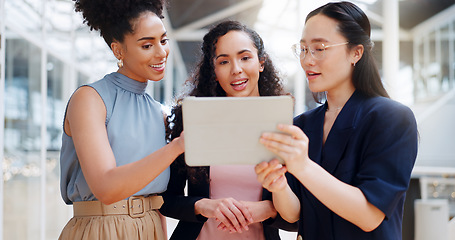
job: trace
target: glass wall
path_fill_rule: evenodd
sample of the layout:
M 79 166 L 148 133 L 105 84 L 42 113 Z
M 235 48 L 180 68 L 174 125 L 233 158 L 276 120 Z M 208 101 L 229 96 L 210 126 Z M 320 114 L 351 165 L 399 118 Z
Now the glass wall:
M 448 18 L 438 18 L 437 24 L 432 23 L 417 27 L 414 36 L 414 73 L 415 90 L 414 94 L 417 101 L 423 101 L 437 97 L 449 91 L 454 88 L 455 80 L 455 59 L 454 55 L 455 27 L 455 20 L 453 16 Z M 444 21 L 439 20 L 444 19 Z
M 0 239 L 34 239 L 57 239 L 62 229 L 72 215 L 72 207 L 65 204 L 60 195 L 60 184 L 59 154 L 62 133 L 63 119 L 67 101 L 77 86 L 98 80 L 108 73 L 116 70 L 116 59 L 98 32 L 90 32 L 79 14 L 74 12 L 74 0 L 0 0 L 0 26 L 7 26 L 0 29 L 0 38 L 4 44 L 0 44 L 0 68 L 4 74 L 1 78 L 5 92 L 1 95 L 4 112 L 0 111 L 0 117 L 4 118 L 4 128 L 0 132 L 3 142 L 3 153 L 2 181 L 0 185 Z M 149 92 L 159 101 L 163 103 L 167 100 L 164 89 L 174 86 L 161 82 L 150 84 Z M 1 11 L 3 5 L 6 11 Z
M 4 0 L 0 0 L 0 96 L 4 96 L 4 62 L 5 58 L 4 50 L 5 40 L 4 35 L 5 21 Z M 3 214 L 4 216 L 3 209 L 3 196 L 2 194 L 4 189 L 3 178 L 3 164 L 4 160 L 3 153 L 3 132 L 4 127 L 3 126 L 4 122 L 0 120 L 0 165 L 2 170 L 1 172 L 2 174 L 0 180 L 0 233 L 3 233 Z M 2 119 L 4 116 L 4 98 L 0 97 L 0 115 Z M 0 239 L 2 239 L 2 235 L 0 234 Z
M 40 225 L 45 220 L 45 235 L 51 239 L 55 239 L 71 215 L 71 209 L 64 204 L 60 197 L 59 184 L 59 152 L 61 140 L 63 116 L 67 99 L 64 95 L 64 87 L 65 79 L 69 79 L 70 71 L 70 66 L 52 55 L 46 55 L 47 61 L 42 68 L 42 58 L 43 50 L 26 40 L 19 37 L 7 29 L 6 51 L 5 56 L 6 67 L 5 72 L 5 93 L 4 164 L 3 170 L 4 190 L 3 194 L 4 200 L 3 210 L 5 214 L 3 239 L 34 239 L 41 234 Z M 89 78 L 86 74 L 78 72 L 78 84 L 86 84 Z M 42 69 L 46 71 L 47 80 L 45 84 L 46 90 L 42 89 Z M 42 105 L 42 92 L 47 92 L 46 107 Z M 41 164 L 43 144 L 45 147 L 45 165 Z M 45 135 L 41 130 L 44 118 L 46 120 Z M 42 188 L 44 174 L 45 189 Z M 41 201 L 43 193 L 45 204 Z M 46 207 L 42 213 L 42 207 Z
M 441 88 L 445 91 L 447 91 L 452 87 L 453 81 L 450 81 L 451 77 L 450 76 L 449 70 L 451 61 L 450 56 L 451 54 L 449 53 L 450 45 L 449 47 L 450 39 L 450 31 L 449 24 L 447 23 L 440 29 L 440 33 L 441 39 L 440 37 L 441 45 L 441 64 L 440 69 L 441 67 L 440 76 L 440 82 Z
M 60 195 L 59 162 L 59 152 L 61 145 L 62 127 L 65 108 L 66 100 L 63 96 L 64 89 L 63 88 L 64 79 L 67 79 L 70 73 L 69 66 L 53 56 L 49 56 L 46 66 L 47 74 L 47 85 L 46 134 L 46 155 L 45 166 L 46 176 L 45 174 L 46 188 L 44 191 L 46 195 L 45 199 L 46 203 L 45 219 L 46 223 L 45 228 L 47 237 L 57 237 L 67 221 L 72 214 L 71 208 L 65 205 L 61 199 Z
M 4 189 L 3 193 L 4 203 L 3 207 L 4 215 L 4 230 L 3 235 L 4 239 L 35 239 L 41 235 L 49 239 L 56 239 L 61 230 L 71 215 L 71 209 L 64 204 L 60 197 L 59 184 L 59 152 L 61 140 L 63 116 L 67 99 L 64 95 L 63 85 L 70 74 L 70 66 L 52 55 L 45 55 L 46 63 L 42 62 L 44 50 L 15 34 L 10 29 L 6 29 L 7 34 L 5 60 L 5 91 L 4 164 L 3 171 Z M 81 80 L 77 82 L 82 84 L 87 82 L 89 78 L 84 73 L 78 73 Z M 42 105 L 42 93 L 46 93 L 46 106 Z M 42 132 L 43 118 L 46 122 L 45 133 Z M 44 220 L 46 230 L 40 228 Z M 47 76 L 44 85 L 41 76 Z M 45 145 L 45 154 L 41 152 Z M 45 160 L 43 165 L 41 160 L 44 156 Z M 42 89 L 43 84 L 47 89 Z
M 3 238 L 8 239 L 34 239 L 41 234 L 40 225 L 44 220 L 46 228 L 45 236 L 55 239 L 70 216 L 70 212 L 60 198 L 59 185 L 59 172 L 58 163 L 61 138 L 63 117 L 66 99 L 63 99 L 63 81 L 68 75 L 68 66 L 53 56 L 47 56 L 45 67 L 47 78 L 45 91 L 41 90 L 42 62 L 42 49 L 18 37 L 6 39 L 5 99 L 4 158 L 3 178 L 4 182 L 4 214 L 9 217 L 4 218 L 4 229 Z M 43 140 L 45 144 L 45 164 L 41 164 Z M 47 92 L 46 107 L 42 106 L 42 92 Z M 43 114 L 45 114 L 46 124 L 44 139 L 42 132 Z M 41 203 L 43 198 L 46 203 Z M 45 184 L 43 184 L 43 175 Z
M 450 79 L 454 80 L 449 82 L 452 82 L 448 85 L 452 88 L 455 87 L 455 19 L 454 19 L 450 22 L 449 23 L 449 32 L 450 30 L 449 37 L 449 50 L 448 50 L 450 62 L 449 63 L 449 73 Z
M 90 76 L 87 72 L 93 72 L 93 61 L 106 62 L 99 59 L 107 55 L 106 46 L 98 36 L 88 33 L 87 29 L 77 31 L 82 23 L 79 16 L 73 12 L 73 2 L 69 0 L 57 1 L 33 0 L 5 0 L 6 15 L 1 18 L 6 20 L 6 27 L 0 34 L 6 39 L 4 46 L 5 52 L 4 63 L 4 100 L 3 173 L 2 206 L 3 229 L 0 233 L 0 239 L 57 239 L 63 227 L 72 215 L 72 208 L 64 203 L 60 196 L 59 175 L 59 152 L 61 143 L 63 116 L 68 98 L 77 86 L 92 81 L 100 76 Z M 81 41 L 91 48 L 79 51 L 76 49 Z M 97 71 L 108 72 L 104 67 L 110 63 L 97 65 Z M 53 13 L 45 18 L 43 12 Z M 73 24 L 76 18 L 80 25 Z M 79 60 L 85 64 L 76 64 Z M 92 40 L 95 36 L 100 41 Z
M 4 218 L 4 239 L 31 239 L 39 235 L 39 225 L 33 223 L 40 222 L 39 213 L 39 204 L 41 195 L 39 178 L 42 171 L 40 164 L 40 157 L 41 135 L 40 129 L 41 115 L 40 106 L 41 92 L 40 88 L 41 64 L 41 50 L 22 39 L 6 39 L 5 60 L 6 64 L 5 75 L 5 105 L 4 152 L 4 215 L 9 217 Z

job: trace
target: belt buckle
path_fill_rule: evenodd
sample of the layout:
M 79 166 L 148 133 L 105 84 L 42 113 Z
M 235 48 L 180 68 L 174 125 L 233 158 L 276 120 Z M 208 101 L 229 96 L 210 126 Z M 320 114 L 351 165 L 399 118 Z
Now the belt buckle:
M 145 204 L 144 197 L 142 196 L 133 196 L 128 199 L 128 215 L 133 218 L 137 218 L 145 216 Z M 137 212 L 133 211 L 136 209 L 140 209 L 143 211 Z

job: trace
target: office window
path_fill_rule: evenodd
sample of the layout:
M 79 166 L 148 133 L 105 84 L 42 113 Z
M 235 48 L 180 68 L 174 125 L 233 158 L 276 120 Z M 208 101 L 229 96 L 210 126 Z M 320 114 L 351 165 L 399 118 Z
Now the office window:
M 425 67 L 426 63 L 425 59 L 425 39 L 418 39 L 420 40 L 417 44 L 417 55 L 416 57 L 417 61 L 414 67 L 415 69 L 415 84 L 414 88 L 415 94 L 416 99 L 423 98 L 426 94 L 426 85 L 427 83 L 426 78 Z
M 46 197 L 46 210 L 45 214 L 46 218 L 46 236 L 52 239 L 56 239 L 59 235 L 62 229 L 72 214 L 71 207 L 67 206 L 63 201 L 60 194 L 60 188 L 59 153 L 61 147 L 61 143 L 63 120 L 66 104 L 66 99 L 63 99 L 63 90 L 64 83 L 69 77 L 69 67 L 61 61 L 53 56 L 49 56 L 47 63 L 47 128 L 47 134 L 46 171 L 46 187 L 45 191 Z
M 40 100 L 41 50 L 20 38 L 6 39 L 5 90 L 5 105 L 4 152 L 4 204 L 3 208 L 4 214 L 4 239 L 35 239 L 39 234 L 40 175 L 42 170 L 40 166 L 40 147 L 41 143 L 40 130 L 41 115 L 40 108 Z
M 441 54 L 440 75 L 440 87 L 443 92 L 447 92 L 451 87 L 450 86 L 450 66 L 449 66 L 451 62 L 450 59 L 449 45 L 450 37 L 449 25 L 446 25 L 441 28 Z
M 436 37 L 436 33 L 435 31 L 431 31 L 429 35 L 429 44 L 428 61 L 426 67 L 425 65 L 426 71 L 426 78 L 427 84 L 426 86 L 427 94 L 431 96 L 439 92 L 440 84 L 440 63 L 437 55 L 440 50 L 437 48 L 438 44 L 437 43 L 438 39 Z
M 4 239 L 36 239 L 45 230 L 45 236 L 55 240 L 71 215 L 70 207 L 66 206 L 60 197 L 59 184 L 59 153 L 61 142 L 62 126 L 66 100 L 62 99 L 63 83 L 68 77 L 69 73 L 68 66 L 56 58 L 49 55 L 46 65 L 47 77 L 47 104 L 45 110 L 42 105 L 41 74 L 41 49 L 23 39 L 17 38 L 7 39 L 6 47 L 5 110 L 5 123 L 4 150 L 5 154 L 4 185 Z M 43 169 L 41 166 L 41 141 L 45 141 L 47 147 L 45 165 Z M 42 140 L 41 129 L 43 122 L 42 114 L 46 114 L 46 138 Z M 45 189 L 41 190 L 41 175 L 45 175 Z M 41 221 L 46 220 L 45 229 L 41 229 Z M 41 196 L 44 192 L 45 203 L 41 203 Z M 40 210 L 45 206 L 44 215 Z
M 450 26 L 450 32 L 451 49 L 449 56 L 450 56 L 450 66 L 451 86 L 454 87 L 455 87 L 455 20 L 453 20 L 449 26 Z

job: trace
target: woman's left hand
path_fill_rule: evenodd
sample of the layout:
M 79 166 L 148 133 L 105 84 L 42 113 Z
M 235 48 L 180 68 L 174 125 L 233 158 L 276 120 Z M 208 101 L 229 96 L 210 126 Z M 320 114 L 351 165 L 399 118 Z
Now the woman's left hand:
M 245 205 L 252 214 L 253 222 L 249 222 L 248 224 L 256 223 L 258 222 L 262 222 L 269 218 L 275 218 L 277 214 L 277 212 L 274 207 L 272 201 L 268 200 L 265 200 L 256 202 L 250 201 L 240 201 L 241 203 Z M 224 230 L 228 230 L 228 228 L 223 224 L 225 223 L 221 222 L 218 227 L 219 229 Z M 233 230 L 229 232 L 233 233 L 238 231 Z
M 287 181 L 285 175 L 287 171 L 286 167 L 279 163 L 278 159 L 274 159 L 269 162 L 261 162 L 255 166 L 255 171 L 257 175 L 257 180 L 261 183 L 262 187 L 273 193 L 281 191 L 285 189 L 287 185 Z
M 305 163 L 309 160 L 308 154 L 308 150 L 309 142 L 308 138 L 299 127 L 293 125 L 289 125 L 279 124 L 277 129 L 284 133 L 268 132 L 261 135 L 260 141 L 265 147 L 283 159 L 286 165 L 287 171 L 293 174 L 301 170 L 298 169 L 304 168 Z

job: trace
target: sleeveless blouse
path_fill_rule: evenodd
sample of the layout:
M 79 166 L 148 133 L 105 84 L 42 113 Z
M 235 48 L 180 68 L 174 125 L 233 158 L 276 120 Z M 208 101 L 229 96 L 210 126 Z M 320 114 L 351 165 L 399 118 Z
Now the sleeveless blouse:
M 262 186 L 257 180 L 253 165 L 227 165 L 223 166 L 210 166 L 210 198 L 215 199 L 232 197 L 233 198 L 240 201 L 261 201 L 262 195 Z M 200 240 L 210 240 L 214 239 L 221 240 L 243 240 L 248 239 L 261 240 L 265 240 L 262 223 L 255 223 L 248 225 L 249 229 L 248 231 L 242 229 L 242 233 L 228 233 L 230 232 L 217 229 L 219 222 L 212 218 L 209 218 L 204 224 L 197 239 Z
M 98 92 L 103 101 L 106 108 L 106 120 L 105 124 L 110 145 L 114 154 L 117 166 L 124 165 L 141 159 L 166 145 L 164 118 L 161 109 L 161 104 L 153 99 L 145 92 L 148 83 L 136 81 L 116 72 L 112 72 L 100 80 L 88 85 Z M 80 166 L 72 138 L 63 131 L 61 152 L 60 157 L 61 178 L 60 185 L 62 198 L 68 204 L 79 201 L 89 201 L 96 200 L 87 183 Z M 155 179 L 134 195 L 148 196 L 152 194 L 164 192 L 166 190 L 170 175 L 170 170 L 168 168 Z

